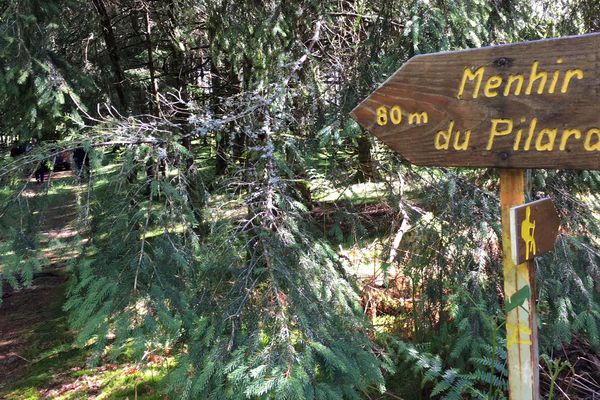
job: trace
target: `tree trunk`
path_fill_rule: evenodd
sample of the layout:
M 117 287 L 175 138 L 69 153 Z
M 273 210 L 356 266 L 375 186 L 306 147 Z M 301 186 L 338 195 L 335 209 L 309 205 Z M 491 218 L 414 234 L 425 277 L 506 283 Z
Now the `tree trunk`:
M 230 134 L 233 130 L 234 126 L 234 122 L 229 122 L 225 127 L 221 128 L 221 136 L 217 141 L 216 149 L 215 172 L 217 176 L 223 175 L 229 163 L 230 142 L 229 137 Z M 215 60 L 212 60 L 211 65 L 211 74 L 212 88 L 213 92 L 211 98 L 214 115 L 221 115 L 223 111 L 221 103 L 221 97 L 231 94 L 232 90 L 224 85 L 223 78 L 221 75 L 219 70 L 215 64 Z
M 150 16 L 150 4 L 144 1 L 145 22 L 145 26 L 146 44 L 148 56 L 148 68 L 150 76 L 151 86 L 151 90 L 153 97 L 154 105 L 153 110 L 156 116 L 160 116 L 160 104 L 158 92 L 158 85 L 156 80 L 152 46 L 151 35 L 152 22 Z
M 363 131 L 357 140 L 358 144 L 358 152 L 359 170 L 356 176 L 358 181 L 369 181 L 375 179 L 375 172 L 373 166 L 373 162 L 371 152 L 371 147 L 372 147 L 370 139 L 365 131 Z
M 121 63 L 117 44 L 112 27 L 111 20 L 103 0 L 92 0 L 97 13 L 100 19 L 100 24 L 105 42 L 116 80 L 113 83 L 120 103 L 124 110 L 128 110 L 128 104 L 123 86 L 125 82 L 125 75 Z
M 221 132 L 221 136 L 217 142 L 216 150 L 215 171 L 216 176 L 222 176 L 225 172 L 228 165 L 228 158 L 227 153 L 229 141 L 227 136 L 228 132 L 225 131 Z

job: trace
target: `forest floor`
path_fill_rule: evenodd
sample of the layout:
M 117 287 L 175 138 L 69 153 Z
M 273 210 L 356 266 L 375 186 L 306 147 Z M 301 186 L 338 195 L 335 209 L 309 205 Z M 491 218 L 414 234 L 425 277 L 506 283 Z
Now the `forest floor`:
M 143 365 L 135 363 L 126 356 L 116 361 L 101 359 L 100 367 L 92 363 L 92 352 L 88 347 L 77 345 L 75 333 L 69 330 L 66 312 L 62 310 L 69 280 L 68 261 L 77 255 L 75 249 L 79 241 L 85 240 L 75 225 L 79 198 L 85 195 L 85 186 L 79 184 L 70 171 L 53 173 L 51 185 L 37 185 L 33 181 L 24 195 L 34 199 L 46 198 L 41 217 L 43 236 L 41 241 L 48 263 L 34 277 L 32 287 L 13 291 L 6 285 L 0 308 L 0 400 L 45 399 L 165 399 L 161 393 L 162 379 L 168 370 L 167 360 L 149 361 Z M 360 279 L 363 284 L 363 298 L 365 311 L 375 324 L 383 329 L 392 329 L 397 333 L 410 331 L 409 318 L 405 318 L 416 298 L 408 298 L 398 277 L 402 275 L 383 263 L 389 251 L 386 239 L 395 234 L 399 223 L 397 216 L 378 191 L 373 191 L 371 204 L 353 203 L 354 191 L 348 191 L 342 220 L 336 213 L 337 208 L 330 206 L 330 199 L 323 199 L 311 212 L 316 221 L 322 225 L 323 231 L 334 243 L 349 273 Z M 600 359 L 585 340 L 575 337 L 573 343 L 564 347 L 562 352 L 542 361 L 541 379 L 544 394 L 553 380 L 559 398 L 586 399 L 600 391 Z M 333 200 L 339 200 L 345 192 L 330 195 Z M 359 186 L 362 198 L 369 187 Z M 362 226 L 363 232 L 357 232 L 356 226 Z
M 81 240 L 74 224 L 77 208 L 77 197 L 82 189 L 70 171 L 52 173 L 52 185 L 31 183 L 24 195 L 34 197 L 51 187 L 56 188 L 48 192 L 49 203 L 45 206 L 41 221 L 43 236 L 41 242 L 48 262 L 46 267 L 35 274 L 32 286 L 24 289 L 13 290 L 5 284 L 0 311 L 0 400 L 41 399 L 163 399 L 158 393 L 164 368 L 158 366 L 141 368 L 127 360 L 117 363 L 106 363 L 98 367 L 91 366 L 91 354 L 87 348 L 76 346 L 74 333 L 69 330 L 66 313 L 62 309 L 66 293 L 68 279 L 67 260 L 74 257 L 74 240 Z
M 0 384 L 17 380 L 26 372 L 31 361 L 31 340 L 42 330 L 48 331 L 48 327 L 59 328 L 61 316 L 61 307 L 67 280 L 64 261 L 57 251 L 48 248 L 45 254 L 50 265 L 34 275 L 32 286 L 21 290 L 13 290 L 6 284 L 1 306 L 0 323 Z M 74 196 L 69 196 L 64 203 L 48 209 L 44 216 L 42 245 L 49 247 L 51 240 L 60 237 L 64 237 L 71 234 L 72 230 L 69 225 L 71 217 L 65 210 L 74 209 Z M 27 197 L 37 196 L 44 186 L 33 183 L 25 193 Z M 54 179 L 62 180 L 72 178 L 71 172 L 60 172 L 52 175 Z M 36 347 L 40 350 L 47 346 L 43 343 L 36 343 Z
M 167 370 L 163 364 L 149 365 L 135 364 L 126 358 L 111 363 L 104 359 L 100 366 L 91 366 L 92 352 L 84 346 L 77 346 L 75 333 L 69 330 L 67 316 L 62 309 L 65 300 L 69 276 L 67 261 L 76 256 L 77 241 L 83 240 L 75 225 L 79 198 L 85 196 L 85 186 L 78 183 L 71 171 L 52 173 L 51 184 L 38 185 L 32 179 L 24 195 L 33 200 L 32 210 L 41 210 L 42 246 L 48 264 L 35 274 L 31 287 L 14 290 L 5 283 L 0 311 L 0 400 L 33 399 L 160 399 L 161 379 Z M 326 198 L 323 207 L 313 210 L 313 216 L 322 223 L 326 235 L 338 238 L 338 246 L 349 272 L 357 276 L 380 276 L 381 270 L 376 260 L 381 258 L 382 245 L 380 238 L 368 238 L 357 244 L 349 226 L 358 221 L 371 229 L 374 221 L 391 217 L 389 205 L 358 204 L 345 211 L 353 216 L 351 220 L 336 225 L 333 214 L 335 210 L 328 207 Z M 358 195 L 353 190 L 359 190 L 362 196 L 369 195 L 381 198 L 380 188 L 353 188 L 333 195 L 337 200 L 341 197 L 350 202 Z

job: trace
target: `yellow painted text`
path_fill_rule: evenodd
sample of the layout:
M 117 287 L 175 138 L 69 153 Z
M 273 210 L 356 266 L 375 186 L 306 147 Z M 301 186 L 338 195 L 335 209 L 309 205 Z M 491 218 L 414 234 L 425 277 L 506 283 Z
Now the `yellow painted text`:
M 458 89 L 457 98 L 461 99 L 478 98 L 483 85 L 483 97 L 492 98 L 500 95 L 505 96 L 516 95 L 514 96 L 536 94 L 554 94 L 559 87 L 561 95 L 567 93 L 575 80 L 583 80 L 584 76 L 584 72 L 581 68 L 547 70 L 541 67 L 539 61 L 534 61 L 530 67 L 528 72 L 510 74 L 506 77 L 496 74 L 486 76 L 486 67 L 482 66 L 475 69 L 469 68 L 464 69 L 461 81 Z M 563 64 L 563 59 L 559 58 L 555 63 L 559 65 Z

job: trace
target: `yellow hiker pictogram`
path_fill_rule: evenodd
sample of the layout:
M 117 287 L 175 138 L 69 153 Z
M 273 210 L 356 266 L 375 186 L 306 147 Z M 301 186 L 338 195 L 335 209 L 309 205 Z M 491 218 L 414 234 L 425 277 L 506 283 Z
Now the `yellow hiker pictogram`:
M 536 248 L 535 235 L 535 221 L 530 221 L 531 215 L 531 208 L 527 206 L 526 211 L 526 217 L 523 221 L 521 225 L 521 238 L 525 241 L 526 247 L 526 259 L 529 259 L 530 255 L 530 250 L 532 255 L 535 255 L 537 250 Z

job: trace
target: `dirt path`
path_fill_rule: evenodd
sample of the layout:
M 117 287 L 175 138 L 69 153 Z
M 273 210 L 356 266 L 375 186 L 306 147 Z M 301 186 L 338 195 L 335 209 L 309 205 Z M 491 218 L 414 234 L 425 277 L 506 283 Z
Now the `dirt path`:
M 36 340 L 35 351 L 44 351 L 44 338 L 34 337 L 33 332 L 42 328 L 51 328 L 55 325 L 48 324 L 48 320 L 65 319 L 62 307 L 68 277 L 65 271 L 65 256 L 69 256 L 69 248 L 60 250 L 50 249 L 45 253 L 50 265 L 34 276 L 32 287 L 13 291 L 6 283 L 0 310 L 0 389 L 24 376 L 31 361 L 37 354 L 32 354 L 32 341 Z M 48 207 L 43 212 L 42 230 L 44 237 L 41 244 L 47 248 L 54 239 L 67 239 L 76 235 L 73 224 L 76 214 L 76 196 L 74 190 L 62 193 L 59 204 Z M 57 183 L 72 182 L 73 176 L 70 171 L 52 173 L 52 179 Z M 37 196 L 45 188 L 33 182 L 30 189 L 25 196 Z M 48 344 L 56 338 L 48 337 Z M 64 336 L 64 331 L 55 333 Z M 50 336 L 54 332 L 48 332 Z

